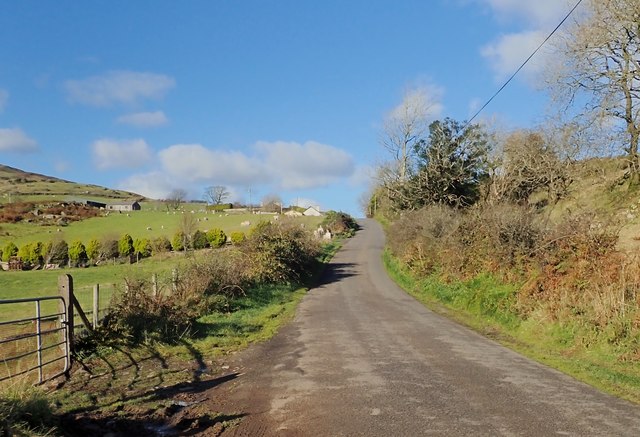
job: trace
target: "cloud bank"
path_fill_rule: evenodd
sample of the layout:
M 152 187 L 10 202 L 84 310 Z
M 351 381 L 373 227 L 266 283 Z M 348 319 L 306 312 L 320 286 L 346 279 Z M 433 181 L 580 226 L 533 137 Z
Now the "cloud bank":
M 271 142 L 262 141 L 257 143 L 247 152 L 207 148 L 200 144 L 176 144 L 159 151 L 158 158 L 161 168 L 157 171 L 151 173 L 135 175 L 122 182 L 121 187 L 152 197 L 161 198 L 172 189 L 218 184 L 245 188 L 251 186 L 267 187 L 272 191 L 285 190 L 312 189 L 324 187 L 341 180 L 349 180 L 354 174 L 356 169 L 352 157 L 344 150 L 328 145 L 313 141 L 302 143 L 281 141 Z

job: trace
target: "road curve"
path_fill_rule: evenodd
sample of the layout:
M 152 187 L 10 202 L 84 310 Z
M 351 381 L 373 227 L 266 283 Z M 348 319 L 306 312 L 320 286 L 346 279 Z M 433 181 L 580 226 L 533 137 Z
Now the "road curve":
M 602 393 L 559 372 L 541 365 L 428 310 L 396 286 L 386 275 L 380 258 L 385 238 L 378 223 L 369 220 L 362 222 L 363 228 L 334 258 L 320 286 L 311 290 L 300 305 L 295 320 L 270 341 L 251 348 L 234 360 L 241 372 L 229 391 L 234 407 L 246 415 L 238 426 L 227 430 L 226 435 L 341 436 L 407 436 L 430 435 L 465 436 L 640 436 L 640 407 Z

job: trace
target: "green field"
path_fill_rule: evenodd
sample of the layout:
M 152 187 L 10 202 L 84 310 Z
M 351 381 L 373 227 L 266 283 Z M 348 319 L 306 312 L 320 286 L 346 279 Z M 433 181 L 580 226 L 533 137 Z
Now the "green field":
M 152 238 L 165 235 L 170 239 L 179 230 L 184 216 L 189 214 L 195 218 L 198 229 L 203 231 L 219 227 L 229 235 L 232 231 L 242 231 L 246 232 L 258 222 L 273 219 L 272 215 L 261 215 L 246 213 L 232 214 L 205 212 L 203 204 L 187 204 L 182 211 L 166 211 L 161 204 L 150 202 L 142 203 L 142 210 L 128 213 L 111 212 L 108 216 L 98 217 L 71 223 L 66 227 L 44 226 L 30 223 L 0 224 L 0 248 L 12 241 L 19 247 L 24 244 L 37 241 L 46 242 L 56 239 L 63 239 L 69 243 L 79 239 L 86 244 L 93 238 L 101 239 L 105 238 L 118 239 L 126 232 L 134 238 Z M 299 217 L 291 219 L 310 227 L 317 226 L 321 219 L 317 217 Z M 252 226 L 242 227 L 241 223 L 249 220 Z
M 187 205 L 186 212 L 169 213 L 159 208 L 153 210 L 154 204 L 145 204 L 142 211 L 137 211 L 126 214 L 113 213 L 106 217 L 99 217 L 73 223 L 57 232 L 55 228 L 42 226 L 26 223 L 2 225 L 2 230 L 10 232 L 12 236 L 0 238 L 0 248 L 11 240 L 19 246 L 26 243 L 37 241 L 47 242 L 55 238 L 64 238 L 68 243 L 78 239 L 86 243 L 93 238 L 101 239 L 105 237 L 117 239 L 124 233 L 128 233 L 134 238 L 151 238 L 164 235 L 170 238 L 180 227 L 180 222 L 185 215 L 191 215 L 200 220 L 197 224 L 200 230 L 222 228 L 228 235 L 235 230 L 247 232 L 260 221 L 274 219 L 271 215 L 239 214 L 217 214 L 201 212 L 195 208 L 202 205 Z M 149 280 L 154 272 L 158 274 L 160 285 L 170 280 L 171 271 L 185 260 L 184 254 L 171 253 L 142 260 L 136 264 L 109 264 L 85 268 L 69 268 L 54 270 L 16 271 L 0 271 L 0 299 L 11 299 L 57 295 L 57 279 L 60 274 L 69 273 L 74 279 L 74 285 L 82 304 L 90 302 L 91 290 L 94 284 L 101 284 L 104 299 L 108 297 L 114 288 L 122 288 L 125 278 L 137 277 Z M 321 217 L 301 217 L 291 219 L 312 229 L 321 221 Z M 16 309 L 5 305 L 0 305 L 0 321 L 8 316 Z M 196 256 L 207 256 L 212 250 L 196 252 Z M 252 222 L 250 226 L 244 228 L 240 224 L 244 221 Z

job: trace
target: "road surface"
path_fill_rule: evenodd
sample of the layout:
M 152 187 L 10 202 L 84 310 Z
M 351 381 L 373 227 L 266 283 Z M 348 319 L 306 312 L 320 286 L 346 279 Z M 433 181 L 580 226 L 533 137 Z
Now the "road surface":
M 561 373 L 536 363 L 428 310 L 396 286 L 386 275 L 381 260 L 384 238 L 380 225 L 372 221 L 363 221 L 363 228 L 334 258 L 320 286 L 311 290 L 300 305 L 295 320 L 270 341 L 253 347 L 238 356 L 232 365 L 240 374 L 224 388 L 233 409 L 244 416 L 239 426 L 225 430 L 225 435 L 244 436 L 264 435 L 301 436 L 408 436 L 431 435 L 464 436 L 640 436 L 640 407 L 600 392 Z

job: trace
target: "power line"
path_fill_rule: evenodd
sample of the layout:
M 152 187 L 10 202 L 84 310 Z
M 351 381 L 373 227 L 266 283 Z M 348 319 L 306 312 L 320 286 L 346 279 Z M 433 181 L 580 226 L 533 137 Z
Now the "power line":
M 573 7 L 553 30 L 539 45 L 531 54 L 507 80 L 491 97 L 465 124 L 465 128 L 470 125 L 475 118 L 491 103 L 516 76 L 547 42 L 559 29 L 573 13 L 584 0 L 579 0 Z

